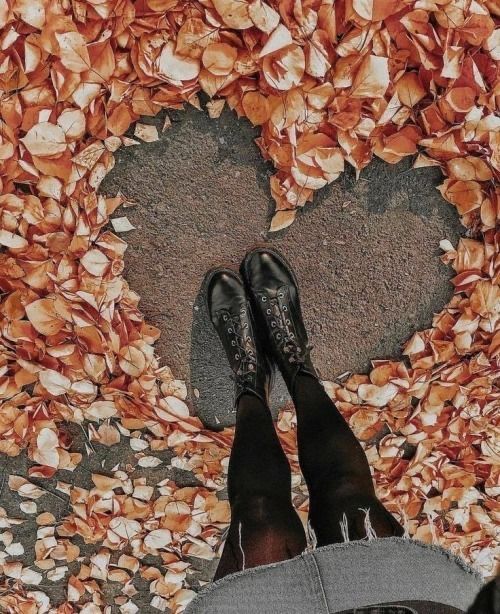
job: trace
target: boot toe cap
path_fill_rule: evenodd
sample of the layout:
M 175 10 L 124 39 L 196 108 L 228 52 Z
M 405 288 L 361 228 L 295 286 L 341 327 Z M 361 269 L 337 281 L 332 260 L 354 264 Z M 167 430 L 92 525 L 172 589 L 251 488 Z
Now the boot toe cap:
M 251 287 L 256 289 L 261 288 L 275 289 L 282 285 L 289 285 L 296 286 L 294 278 L 288 265 L 279 255 L 271 250 L 263 248 L 250 252 L 244 262 L 244 269 L 245 275 Z
M 235 306 L 237 307 L 245 303 L 246 299 L 245 291 L 242 281 L 237 274 L 228 269 L 219 269 L 208 274 L 206 281 L 206 292 L 207 304 L 210 314 L 213 315 L 222 310 L 233 311 Z

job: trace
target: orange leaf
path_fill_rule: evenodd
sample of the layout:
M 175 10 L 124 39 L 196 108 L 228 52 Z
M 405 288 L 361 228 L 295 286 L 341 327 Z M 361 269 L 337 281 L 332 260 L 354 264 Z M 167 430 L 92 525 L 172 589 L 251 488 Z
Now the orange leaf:
M 84 72 L 90 68 L 90 60 L 88 51 L 86 45 L 85 40 L 81 34 L 77 32 L 68 32 L 62 33 L 56 32 L 55 36 L 59 46 L 59 55 L 61 59 L 61 63 L 69 70 L 76 73 Z
M 305 57 L 302 48 L 296 44 L 292 44 L 274 53 L 265 56 L 263 66 L 264 77 L 271 87 L 281 90 L 288 90 L 297 85 L 301 80 L 305 70 Z
M 245 114 L 253 125 L 260 125 L 266 122 L 269 118 L 270 111 L 267 98 L 258 91 L 250 91 L 245 94 L 242 99 L 242 104 Z
M 395 88 L 401 103 L 411 108 L 424 98 L 427 93 L 421 83 L 417 73 L 412 72 L 410 73 L 405 73 L 397 82 Z
M 54 299 L 45 298 L 34 301 L 28 304 L 25 308 L 28 318 L 35 329 L 40 333 L 46 335 L 53 335 L 60 331 L 64 326 L 65 322 L 57 312 Z
M 446 93 L 445 99 L 451 107 L 454 110 L 461 113 L 466 113 L 474 106 L 476 94 L 474 90 L 470 87 L 454 87 Z
M 355 76 L 351 92 L 351 96 L 357 98 L 376 98 L 383 97 L 388 87 L 390 79 L 388 69 L 388 58 L 368 55 L 362 63 Z
M 198 59 L 179 55 L 175 53 L 175 44 L 170 40 L 163 48 L 157 62 L 157 70 L 159 76 L 176 81 L 187 81 L 196 78 L 200 71 L 200 63 Z
M 39 157 L 57 155 L 62 153 L 67 149 L 66 136 L 61 126 L 46 122 L 42 122 L 33 126 L 21 140 L 30 153 Z
M 483 196 L 480 184 L 475 181 L 465 181 L 448 179 L 442 184 L 438 188 L 444 198 L 456 206 L 459 213 L 463 215 L 481 206 L 483 200 Z
M 224 76 L 229 74 L 232 70 L 237 57 L 237 49 L 230 45 L 225 43 L 212 43 L 206 47 L 203 53 L 202 58 L 203 65 L 208 71 L 217 76 Z

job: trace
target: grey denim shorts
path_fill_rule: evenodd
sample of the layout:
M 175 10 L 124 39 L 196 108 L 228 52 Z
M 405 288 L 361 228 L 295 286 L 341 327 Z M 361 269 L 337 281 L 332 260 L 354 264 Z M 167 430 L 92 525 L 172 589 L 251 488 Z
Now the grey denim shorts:
M 440 603 L 425 601 L 411 601 L 397 604 L 382 604 L 346 610 L 337 614 L 460 614 L 464 611 L 454 607 Z
M 341 543 L 318 548 L 286 561 L 253 568 L 227 576 L 203 589 L 185 610 L 186 614 L 324 614 L 359 612 L 363 614 L 414 614 L 415 606 L 407 602 L 430 602 L 438 607 L 434 612 L 455 611 L 466 611 L 483 584 L 480 575 L 445 549 L 405 538 L 387 537 Z M 373 604 L 391 604 L 388 609 Z M 418 614 L 430 614 L 431 610 L 421 612 L 417 609 Z

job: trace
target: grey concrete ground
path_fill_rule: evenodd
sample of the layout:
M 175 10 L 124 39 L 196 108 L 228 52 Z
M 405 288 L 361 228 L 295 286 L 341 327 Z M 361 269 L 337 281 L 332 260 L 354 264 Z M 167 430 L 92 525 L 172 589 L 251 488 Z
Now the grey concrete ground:
M 128 243 L 125 275 L 132 288 L 141 295 L 141 307 L 148 320 L 163 330 L 156 350 L 179 377 L 187 379 L 200 395 L 190 397 L 199 416 L 209 425 L 231 424 L 232 388 L 222 350 L 209 324 L 200 290 L 204 274 L 213 266 L 226 265 L 237 267 L 248 248 L 267 242 L 282 251 L 295 268 L 300 284 L 305 318 L 314 347 L 313 356 L 323 377 L 329 380 L 348 370 L 367 371 L 370 359 L 400 356 L 400 346 L 414 330 L 429 326 L 434 312 L 439 311 L 451 295 L 450 270 L 439 261 L 439 241 L 445 237 L 455 242 L 462 230 L 455 212 L 434 187 L 440 182 L 440 171 L 434 168 L 411 170 L 409 160 L 393 166 L 376 159 L 363 173 L 358 182 L 349 170 L 335 183 L 319 193 L 313 206 L 308 205 L 290 228 L 275 234 L 266 233 L 273 208 L 268 183 L 273 168 L 262 159 L 253 139 L 259 132 L 227 110 L 218 120 L 210 120 L 206 114 L 193 109 L 183 113 L 172 113 L 173 127 L 164 133 L 159 142 L 118 150 L 116 167 L 105 180 L 100 191 L 110 195 L 120 191 L 137 205 L 118 211 L 116 215 L 126 215 L 137 229 L 124 235 Z M 282 383 L 275 390 L 273 405 L 277 405 L 287 396 Z M 161 128 L 164 118 L 145 119 Z

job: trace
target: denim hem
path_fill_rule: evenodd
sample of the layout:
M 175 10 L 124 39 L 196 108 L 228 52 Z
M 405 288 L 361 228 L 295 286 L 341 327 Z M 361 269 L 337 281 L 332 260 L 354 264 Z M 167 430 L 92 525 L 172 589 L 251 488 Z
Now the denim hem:
M 359 608 L 361 604 L 354 593 L 353 603 L 341 608 L 346 601 L 345 593 L 337 603 L 334 583 L 335 569 L 343 566 L 343 562 L 349 560 L 352 568 L 349 578 L 356 579 L 357 565 L 379 553 L 384 554 L 381 560 L 382 570 L 378 569 L 378 577 L 383 579 L 382 585 L 388 588 L 402 586 L 396 569 L 384 577 L 384 566 L 389 567 L 391 549 L 395 556 L 406 561 L 407 567 L 428 575 L 427 560 L 437 569 L 436 575 L 443 578 L 442 591 L 443 603 L 448 599 L 449 605 L 453 605 L 454 599 L 458 599 L 446 584 L 447 575 L 464 573 L 463 582 L 477 592 L 482 582 L 481 575 L 459 557 L 441 547 L 402 537 L 387 537 L 368 540 L 360 540 L 323 546 L 288 560 L 252 568 L 229 575 L 203 588 L 186 610 L 186 614 L 196 614 L 210 610 L 203 607 L 213 600 L 229 608 L 240 595 L 249 598 L 254 588 L 259 599 L 274 599 L 278 588 L 282 592 L 287 585 L 293 594 L 298 590 L 298 583 L 303 593 L 303 604 L 313 601 L 318 613 L 338 612 L 354 606 Z M 370 589 L 366 588 L 370 582 L 371 571 L 364 566 L 364 595 L 370 595 Z M 380 593 L 380 586 L 374 588 L 372 602 L 365 600 L 364 605 L 380 603 L 386 600 L 376 598 Z M 269 612 L 280 612 L 278 604 L 272 601 Z M 415 595 L 414 599 L 426 599 L 426 587 L 422 586 L 421 596 Z M 402 595 L 396 599 L 390 598 L 385 601 L 405 600 Z M 438 586 L 434 600 L 440 601 Z M 305 588 L 312 582 L 316 584 L 309 590 Z M 264 580 L 265 574 L 269 574 L 269 583 Z M 244 611 L 228 609 L 224 612 Z M 250 603 L 248 612 L 254 612 Z M 348 591 L 347 584 L 341 591 Z

